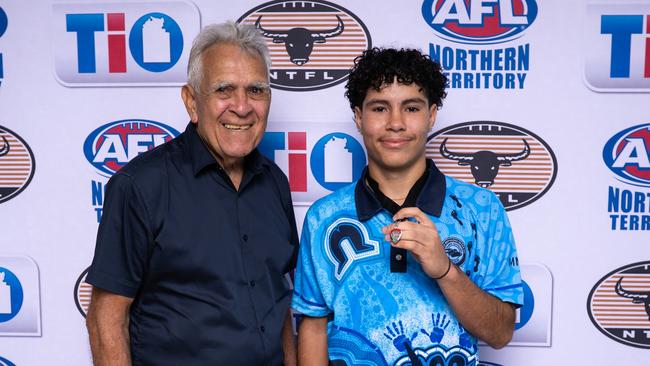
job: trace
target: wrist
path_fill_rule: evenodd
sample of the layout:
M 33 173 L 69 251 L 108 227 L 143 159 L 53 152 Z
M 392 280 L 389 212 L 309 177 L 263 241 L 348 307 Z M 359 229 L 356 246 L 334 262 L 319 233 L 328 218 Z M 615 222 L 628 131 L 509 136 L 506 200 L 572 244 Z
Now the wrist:
M 441 280 L 446 277 L 449 273 L 451 269 L 452 265 L 452 261 L 448 258 L 448 264 L 446 270 L 440 275 L 432 278 L 437 281 L 440 280 Z

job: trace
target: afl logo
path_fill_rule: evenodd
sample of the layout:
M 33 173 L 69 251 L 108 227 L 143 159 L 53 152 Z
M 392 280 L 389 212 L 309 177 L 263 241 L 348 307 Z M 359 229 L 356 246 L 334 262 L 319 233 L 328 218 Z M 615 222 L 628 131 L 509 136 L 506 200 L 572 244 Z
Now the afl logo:
M 161 123 L 147 120 L 133 119 L 131 120 L 122 120 L 106 124 L 93 131 L 84 142 L 84 153 L 87 159 L 97 170 L 99 174 L 109 177 L 120 169 L 135 157 L 178 136 L 179 132 L 172 128 Z
M 422 15 L 427 24 L 442 38 L 453 42 L 475 44 L 490 44 L 506 42 L 518 38 L 534 21 L 537 15 L 537 5 L 535 0 L 500 0 L 496 1 L 464 0 L 424 0 L 422 7 Z
M 624 266 L 609 273 L 598 282 L 591 291 L 587 303 L 587 308 L 591 321 L 603 334 L 620 343 L 634 347 L 650 349 L 650 261 L 644 261 Z
M 18 135 L 5 127 L 0 126 L 0 204 L 16 196 L 24 190 L 30 183 L 34 174 L 35 168 L 35 164 L 34 155 L 27 143 Z
M 650 187 L 650 123 L 631 127 L 620 132 L 611 138 L 606 144 L 603 151 L 603 158 L 605 163 L 609 168 L 613 172 L 625 182 L 633 185 L 640 186 Z
M 546 193 L 553 183 L 557 172 L 557 161 L 550 147 L 540 138 L 531 132 L 517 126 L 500 122 L 484 121 L 477 121 L 453 125 L 443 129 L 430 136 L 426 148 L 427 157 L 433 159 L 437 167 L 447 175 L 492 190 L 500 199 L 506 210 L 513 210 L 530 204 Z
M 85 282 L 87 274 L 89 269 L 85 269 L 77 280 L 75 285 L 74 292 L 74 297 L 77 308 L 83 317 L 86 317 L 91 298 L 92 287 L 93 286 Z
M 2 357 L 0 357 L 0 366 L 15 366 L 15 364 L 8 360 Z
M 253 25 L 266 38 L 272 61 L 270 73 L 271 85 L 277 89 L 293 91 L 308 91 L 321 89 L 336 85 L 346 80 L 350 69 L 354 64 L 354 59 L 367 49 L 371 48 L 371 37 L 366 27 L 356 15 L 337 5 L 326 1 L 271 1 L 254 8 L 242 16 L 237 22 Z

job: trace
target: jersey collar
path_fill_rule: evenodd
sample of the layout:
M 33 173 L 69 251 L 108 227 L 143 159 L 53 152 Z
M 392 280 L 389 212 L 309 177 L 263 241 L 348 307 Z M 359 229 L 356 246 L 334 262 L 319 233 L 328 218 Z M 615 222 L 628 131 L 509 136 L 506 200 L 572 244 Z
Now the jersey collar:
M 446 191 L 445 177 L 437 168 L 431 159 L 427 159 L 426 168 L 428 175 L 414 205 L 424 212 L 436 217 L 440 217 Z M 371 218 L 380 212 L 384 207 L 381 200 L 369 186 L 367 182 L 368 172 L 367 166 L 363 172 L 361 177 L 357 182 L 355 189 L 355 202 L 358 216 L 361 221 L 365 221 Z

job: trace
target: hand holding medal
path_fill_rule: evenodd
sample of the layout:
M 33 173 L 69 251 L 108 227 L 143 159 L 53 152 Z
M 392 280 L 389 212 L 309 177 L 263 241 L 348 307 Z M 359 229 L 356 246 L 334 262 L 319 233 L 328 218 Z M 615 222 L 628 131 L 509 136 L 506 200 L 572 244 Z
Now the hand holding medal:
M 438 231 L 435 225 L 421 210 L 416 207 L 407 207 L 398 211 L 393 218 L 394 222 L 389 225 L 381 229 L 385 235 L 385 239 L 391 243 L 391 268 L 394 260 L 405 262 L 405 258 L 399 259 L 396 257 L 401 254 L 392 249 L 400 249 L 410 252 L 415 260 L 421 265 L 424 272 L 430 277 L 437 280 L 445 277 L 451 268 L 451 262 L 442 246 Z

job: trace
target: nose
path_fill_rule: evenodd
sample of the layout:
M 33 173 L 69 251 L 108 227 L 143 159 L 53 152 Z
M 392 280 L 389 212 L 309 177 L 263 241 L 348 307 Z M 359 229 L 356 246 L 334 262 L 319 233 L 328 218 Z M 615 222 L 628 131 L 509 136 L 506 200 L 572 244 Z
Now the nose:
M 389 122 L 387 126 L 387 129 L 393 131 L 401 131 L 405 129 L 405 125 L 402 111 L 398 108 L 393 108 L 392 110 L 391 108 L 390 118 Z
M 240 117 L 245 117 L 252 112 L 252 106 L 250 102 L 249 96 L 247 94 L 245 90 L 240 89 L 233 94 L 230 109 L 235 114 Z

